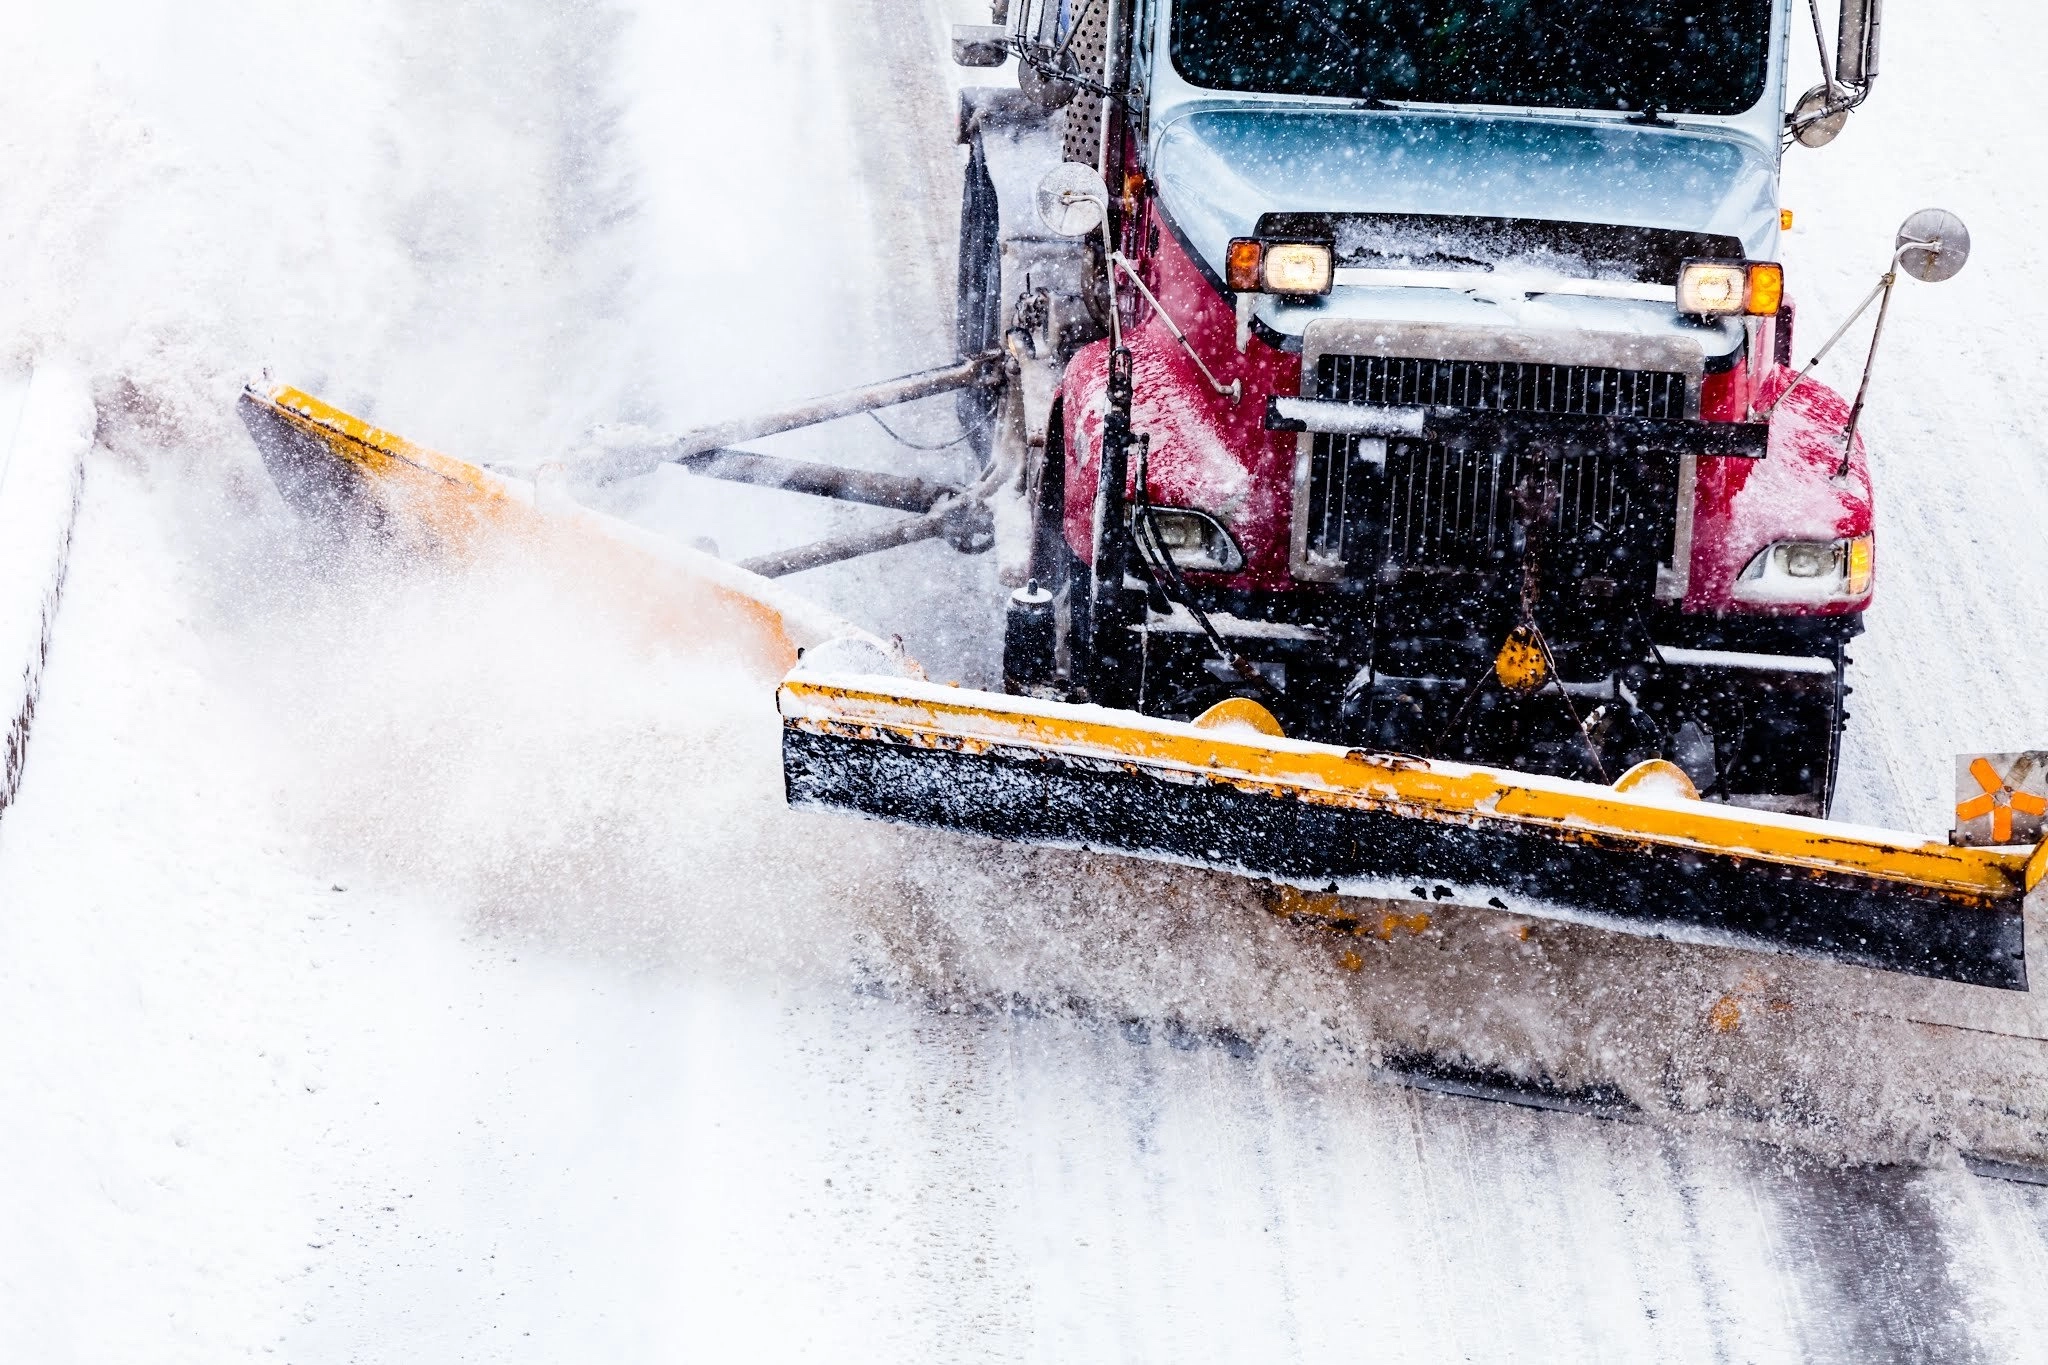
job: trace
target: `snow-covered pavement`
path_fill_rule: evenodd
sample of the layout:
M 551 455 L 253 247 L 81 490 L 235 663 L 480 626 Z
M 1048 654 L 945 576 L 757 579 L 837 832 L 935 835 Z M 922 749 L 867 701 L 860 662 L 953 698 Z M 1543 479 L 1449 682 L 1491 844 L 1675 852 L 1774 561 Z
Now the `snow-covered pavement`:
M 1899 1144 L 1900 1099 L 1945 1082 L 1856 1047 L 1786 1083 L 1788 1112 L 1881 1096 L 1884 1121 L 1788 1132 L 1799 1156 L 1699 1126 L 1628 1125 L 1419 1094 L 1377 1081 L 1359 1061 L 1381 1029 L 1433 1005 L 1498 1039 L 1584 1029 L 1626 1066 L 1634 1030 L 1708 1058 L 1705 1010 L 1723 994 L 1777 990 L 1779 964 L 1698 949 L 1646 954 L 1629 985 L 1575 965 L 1607 940 L 1566 928 L 1511 942 L 1481 915 L 1381 946 L 1357 976 L 1233 883 L 783 811 L 767 700 L 716 658 L 645 641 L 580 588 L 507 563 L 453 576 L 413 565 L 309 563 L 228 412 L 239 379 L 261 363 L 430 443 L 476 458 L 535 459 L 608 418 L 678 424 L 912 367 L 944 354 L 954 194 L 942 20 L 904 0 L 774 6 L 301 4 L 267 9 L 94 0 L 34 16 L 0 55 L 0 365 L 59 355 L 94 374 L 103 417 L 25 784 L 0 837 L 0 1346 L 8 1360 L 1133 1359 L 2041 1359 L 2048 1347 L 2048 1190 L 1971 1177 L 1933 1134 L 1911 1135 L 1929 1168 L 1833 1166 Z M 2047 292 L 2032 247 L 2043 136 L 2024 108 L 2037 18 L 1895 5 L 1879 92 L 1835 147 L 1791 162 L 1789 266 L 1810 343 L 1866 289 L 1905 210 L 1946 202 L 1977 230 L 1978 256 L 1954 284 L 1902 294 L 1869 423 L 1881 475 L 1881 603 L 1859 648 L 1845 815 L 1939 829 L 1951 749 L 2042 742 L 2045 601 L 1992 564 L 2037 567 L 2044 483 L 2027 417 L 2040 390 L 2028 319 Z M 933 543 L 820 579 L 819 596 L 972 678 L 991 567 Z M 675 475 L 638 490 L 623 511 L 742 555 L 864 513 L 778 505 Z M 902 459 L 885 435 L 857 426 L 788 444 Z M 1785 1044 L 1825 1052 L 1833 1025 L 1789 1024 Z M 944 410 L 907 415 L 908 435 L 944 436 Z

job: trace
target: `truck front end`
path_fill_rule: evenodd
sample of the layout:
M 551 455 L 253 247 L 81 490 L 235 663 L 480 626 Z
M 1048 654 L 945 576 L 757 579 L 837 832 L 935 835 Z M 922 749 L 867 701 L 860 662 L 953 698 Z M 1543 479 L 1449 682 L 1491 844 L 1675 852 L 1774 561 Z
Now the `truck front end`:
M 1845 651 L 1872 593 L 1873 543 L 1868 472 L 1843 399 L 1810 379 L 1788 389 L 1792 310 L 1777 261 L 1788 6 L 1768 0 L 1481 5 L 1442 0 L 1367 9 L 1295 0 L 1183 0 L 1130 10 L 1127 112 L 1110 116 L 1111 224 L 1099 253 L 1115 286 L 1112 331 L 1064 364 L 1041 477 L 1035 579 L 1061 601 L 1058 677 L 1015 680 L 1165 716 L 1192 717 L 1233 696 L 1259 702 L 1289 733 L 1373 749 L 1611 781 L 1645 759 L 1666 759 L 1710 799 L 1815 815 L 1828 807 L 1843 714 Z

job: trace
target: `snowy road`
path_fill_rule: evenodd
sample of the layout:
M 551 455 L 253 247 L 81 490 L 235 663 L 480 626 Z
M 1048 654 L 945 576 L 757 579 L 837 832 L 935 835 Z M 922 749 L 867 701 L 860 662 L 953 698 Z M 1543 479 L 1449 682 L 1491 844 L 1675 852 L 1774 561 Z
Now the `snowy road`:
M 1883 1114 L 1785 1134 L 1802 1156 L 1694 1126 L 1612 1123 L 1416 1093 L 1377 1081 L 1354 1059 L 1400 1019 L 1507 1040 L 1582 1030 L 1624 1067 L 1636 1032 L 1708 1057 L 1707 1007 L 1779 990 L 1774 962 L 1668 948 L 1625 981 L 1580 965 L 1607 940 L 1570 928 L 1512 940 L 1482 915 L 1380 946 L 1360 975 L 1229 882 L 790 814 L 780 808 L 773 714 L 716 659 L 649 648 L 580 589 L 504 564 L 459 577 L 327 572 L 305 562 L 227 407 L 258 363 L 452 452 L 524 460 L 560 450 L 600 418 L 676 424 L 916 366 L 944 355 L 954 188 L 941 14 L 901 0 L 775 6 L 313 4 L 160 8 L 100 0 L 36 14 L 0 53 L 0 365 L 63 354 L 98 376 L 103 420 L 26 783 L 0 827 L 1 1346 L 9 1360 L 1158 1359 L 2014 1360 L 2048 1358 L 2048 1189 L 1973 1178 L 1926 1133 L 1927 1169 L 1831 1165 L 1899 1142 L 1899 1101 L 1946 1082 L 1818 1024 L 1771 1024 L 1816 1058 L 1775 1097 L 1788 1109 Z M 1902 294 L 1869 423 L 1883 493 L 1880 605 L 1859 648 L 1844 815 L 1937 830 L 1952 750 L 2043 742 L 2048 600 L 2018 584 L 2041 566 L 2042 478 L 2031 314 L 2048 293 L 2032 248 L 2046 138 L 2026 106 L 2038 17 L 1894 5 L 1884 83 L 1836 147 L 1791 162 L 1789 265 L 1809 339 L 1861 296 L 1905 211 L 1940 201 L 1972 223 L 1979 253 L 1954 285 Z M 806 587 L 972 677 L 992 567 L 931 543 Z M 635 492 L 632 516 L 743 555 L 864 514 L 783 508 L 674 475 Z M 856 425 L 788 446 L 932 462 Z M 905 435 L 944 437 L 942 412 L 908 414 Z

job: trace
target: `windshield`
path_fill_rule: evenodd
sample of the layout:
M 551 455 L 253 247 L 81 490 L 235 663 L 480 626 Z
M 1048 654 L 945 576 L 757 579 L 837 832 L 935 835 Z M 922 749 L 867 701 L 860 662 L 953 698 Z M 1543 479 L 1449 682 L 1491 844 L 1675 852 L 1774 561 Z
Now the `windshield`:
M 1177 0 L 1170 43 L 1174 64 L 1191 84 L 1219 90 L 1422 102 L 1732 115 L 1752 107 L 1763 94 L 1773 0 L 1343 0 Z

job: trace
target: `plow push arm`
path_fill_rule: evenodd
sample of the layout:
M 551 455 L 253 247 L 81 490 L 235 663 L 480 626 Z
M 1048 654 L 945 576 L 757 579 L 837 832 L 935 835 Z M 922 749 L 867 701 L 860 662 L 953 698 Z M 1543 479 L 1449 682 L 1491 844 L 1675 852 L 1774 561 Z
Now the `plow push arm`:
M 994 470 L 967 486 L 941 484 L 910 476 L 786 458 L 732 447 L 736 444 L 967 389 L 999 386 L 1004 380 L 1005 354 L 993 351 L 945 366 L 824 396 L 774 411 L 658 437 L 634 430 L 602 439 L 597 449 L 574 461 L 569 472 L 574 479 L 602 485 L 648 473 L 672 463 L 701 476 L 918 514 L 876 529 L 834 537 L 742 561 L 740 566 L 764 577 L 779 577 L 942 536 L 965 552 L 988 548 L 989 530 L 985 501 Z
M 687 461 L 740 443 L 974 387 L 1001 383 L 1005 355 L 997 350 L 955 361 L 950 365 L 817 398 L 763 414 L 695 428 L 672 436 L 654 436 L 637 430 L 601 444 L 596 451 L 576 461 L 576 473 L 594 483 L 605 484 L 651 472 L 665 463 Z

